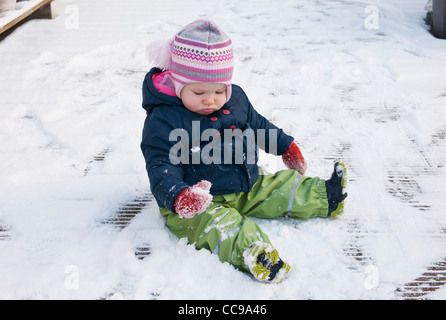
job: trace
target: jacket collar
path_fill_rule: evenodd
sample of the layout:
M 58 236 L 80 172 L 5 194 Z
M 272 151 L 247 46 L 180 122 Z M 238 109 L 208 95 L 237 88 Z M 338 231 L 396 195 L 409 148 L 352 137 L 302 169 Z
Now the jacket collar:
M 153 107 L 160 105 L 168 105 L 183 106 L 182 100 L 177 97 L 171 96 L 160 92 L 154 87 L 152 80 L 153 75 L 157 73 L 161 73 L 163 71 L 158 68 L 152 68 L 146 75 L 143 84 L 143 100 L 142 105 L 145 110 L 149 112 L 152 111 Z

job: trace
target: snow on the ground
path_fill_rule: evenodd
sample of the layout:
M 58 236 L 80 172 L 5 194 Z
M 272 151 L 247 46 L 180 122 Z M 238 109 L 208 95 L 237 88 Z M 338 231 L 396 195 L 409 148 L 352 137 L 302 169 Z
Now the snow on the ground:
M 446 257 L 443 193 L 446 189 L 445 169 L 446 95 L 446 41 L 433 38 L 423 23 L 425 0 L 319 1 L 237 1 L 171 0 L 161 1 L 61 0 L 57 20 L 30 20 L 0 42 L 0 230 L 6 240 L 0 242 L 0 299 L 395 299 L 397 289 L 421 275 L 429 265 Z M 145 114 L 141 106 L 141 85 L 145 74 L 150 68 L 145 57 L 146 45 L 151 41 L 169 37 L 184 25 L 199 17 L 211 18 L 233 38 L 236 57 L 234 82 L 242 86 L 257 109 L 296 138 L 309 164 L 307 175 L 329 177 L 333 160 L 339 158 L 348 162 L 350 179 L 345 213 L 339 218 L 302 221 L 283 219 L 258 221 L 284 259 L 295 267 L 288 279 L 280 285 L 265 285 L 238 271 L 206 251 L 199 251 L 168 232 L 153 200 L 122 231 L 102 222 L 115 216 L 122 206 L 145 193 L 149 187 L 139 143 Z M 264 154 L 260 164 L 269 171 L 285 169 L 278 158 Z M 143 260 L 136 259 L 135 248 L 149 243 L 151 253 Z M 445 299 L 443 288 L 425 297 L 432 299 Z M 95 156 L 105 154 L 104 161 L 95 161 Z

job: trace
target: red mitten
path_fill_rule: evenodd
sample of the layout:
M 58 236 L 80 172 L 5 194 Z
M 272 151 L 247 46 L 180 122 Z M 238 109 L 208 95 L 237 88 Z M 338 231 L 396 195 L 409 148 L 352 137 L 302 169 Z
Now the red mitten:
M 293 169 L 298 171 L 301 175 L 305 174 L 307 168 L 307 164 L 299 148 L 295 142 L 294 140 L 293 142 L 288 149 L 282 156 L 283 161 L 286 166 L 290 169 Z
M 202 181 L 184 190 L 179 194 L 175 200 L 173 207 L 174 211 L 178 214 L 180 218 L 191 218 L 195 216 L 195 214 L 199 214 L 205 211 L 212 201 L 213 196 L 209 193 L 212 183 L 203 179 Z

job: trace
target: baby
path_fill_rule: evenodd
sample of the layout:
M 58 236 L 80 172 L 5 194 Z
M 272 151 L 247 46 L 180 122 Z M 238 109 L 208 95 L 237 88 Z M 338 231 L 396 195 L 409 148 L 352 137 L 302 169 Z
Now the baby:
M 261 281 L 277 283 L 282 281 L 292 267 L 283 261 L 267 236 L 250 217 L 267 218 L 288 217 L 300 219 L 334 216 L 343 211 L 343 201 L 347 195 L 343 190 L 346 184 L 346 167 L 341 163 L 336 163 L 331 178 L 326 181 L 319 178 L 304 176 L 307 165 L 295 140 L 262 116 L 254 109 L 243 90 L 238 86 L 231 83 L 233 71 L 233 52 L 231 39 L 212 21 L 197 20 L 181 29 L 173 39 L 162 44 L 149 47 L 149 53 L 154 66 L 146 76 L 143 85 L 143 107 L 147 114 L 144 126 L 141 148 L 145 159 L 151 190 L 169 229 L 180 238 L 186 237 L 197 249 L 205 248 L 217 255 L 221 261 L 230 263 L 237 269 L 248 272 Z M 288 169 L 271 174 L 264 173 L 257 165 L 259 147 L 268 153 L 280 156 Z

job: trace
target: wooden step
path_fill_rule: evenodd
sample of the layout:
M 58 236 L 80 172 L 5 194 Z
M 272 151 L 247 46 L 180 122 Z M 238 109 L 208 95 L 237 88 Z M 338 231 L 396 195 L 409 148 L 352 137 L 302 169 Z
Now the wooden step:
M 58 15 L 57 8 L 57 4 L 56 0 L 30 0 L 32 1 L 21 2 L 18 9 L 11 11 L 7 11 L 0 14 L 0 34 L 6 31 L 34 13 L 36 17 L 43 18 L 41 17 L 55 19 Z

